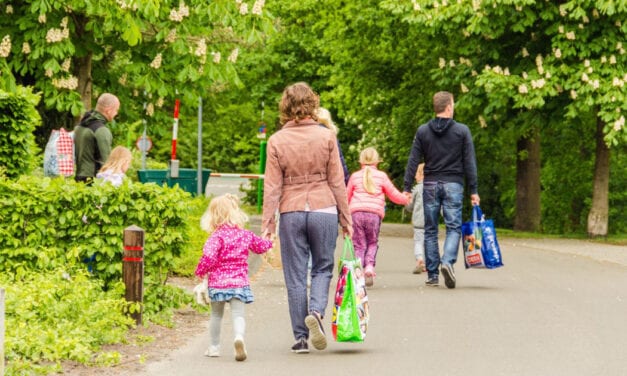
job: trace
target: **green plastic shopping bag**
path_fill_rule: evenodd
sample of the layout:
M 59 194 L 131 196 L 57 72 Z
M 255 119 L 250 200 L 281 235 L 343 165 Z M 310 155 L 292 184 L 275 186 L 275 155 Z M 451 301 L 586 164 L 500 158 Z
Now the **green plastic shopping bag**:
M 364 340 L 367 328 L 369 316 L 368 301 L 365 286 L 365 281 L 361 264 L 361 260 L 355 257 L 353 245 L 351 239 L 346 236 L 344 246 L 344 250 L 339 262 L 339 272 L 334 303 L 332 323 L 332 332 L 335 340 L 339 342 L 360 342 Z

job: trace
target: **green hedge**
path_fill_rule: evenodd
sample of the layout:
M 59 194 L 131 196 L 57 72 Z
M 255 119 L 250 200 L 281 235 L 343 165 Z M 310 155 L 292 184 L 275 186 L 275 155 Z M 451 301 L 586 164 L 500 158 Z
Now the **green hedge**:
M 89 186 L 66 179 L 23 176 L 16 181 L 0 177 L 0 240 L 0 271 L 20 276 L 31 270 L 47 270 L 81 264 L 93 257 L 93 273 L 108 286 L 111 282 L 120 281 L 122 274 L 123 236 L 125 227 L 136 225 L 145 230 L 144 260 L 147 279 L 155 281 L 164 281 L 187 240 L 188 224 L 188 204 L 191 195 L 178 188 L 163 187 L 153 184 L 144 184 L 128 181 L 116 188 L 109 184 L 97 184 Z
M 36 157 L 40 151 L 36 144 L 33 132 L 41 123 L 41 118 L 35 107 L 40 100 L 39 94 L 33 94 L 29 88 L 17 87 L 15 94 L 0 90 L 0 169 L 4 170 L 4 174 L 12 179 L 24 174 L 30 173 L 36 165 Z

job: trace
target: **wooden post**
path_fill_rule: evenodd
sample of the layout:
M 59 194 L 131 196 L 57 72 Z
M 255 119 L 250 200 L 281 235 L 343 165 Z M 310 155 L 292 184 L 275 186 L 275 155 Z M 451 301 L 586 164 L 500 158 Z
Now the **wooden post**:
M 123 278 L 126 288 L 125 297 L 127 301 L 143 303 L 143 286 L 144 264 L 143 258 L 144 254 L 144 230 L 136 225 L 128 226 L 124 231 L 124 238 L 123 242 L 124 246 L 123 263 Z M 136 321 L 137 325 L 141 325 L 142 321 L 142 309 L 140 306 L 140 310 L 131 314 Z
M 4 347 L 5 325 L 5 290 L 2 288 L 0 288 L 0 376 L 4 376 Z

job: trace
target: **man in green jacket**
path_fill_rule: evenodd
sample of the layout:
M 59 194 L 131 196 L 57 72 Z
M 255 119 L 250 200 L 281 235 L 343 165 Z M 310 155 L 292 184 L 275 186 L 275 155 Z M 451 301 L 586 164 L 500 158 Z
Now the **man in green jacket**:
M 112 147 L 112 134 L 106 124 L 114 119 L 117 114 L 120 107 L 120 101 L 115 95 L 108 93 L 104 93 L 98 99 L 95 109 L 87 112 L 83 116 L 79 124 L 75 127 L 74 136 L 76 167 L 75 180 L 86 182 L 91 181 L 108 158 Z

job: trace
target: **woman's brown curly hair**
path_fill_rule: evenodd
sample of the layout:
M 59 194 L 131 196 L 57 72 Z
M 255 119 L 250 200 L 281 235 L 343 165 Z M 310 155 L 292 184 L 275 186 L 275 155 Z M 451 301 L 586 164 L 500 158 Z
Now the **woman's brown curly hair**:
M 317 120 L 316 110 L 319 106 L 319 97 L 306 82 L 298 82 L 286 87 L 284 90 L 279 106 L 280 116 L 280 120 L 281 126 L 291 120 L 298 121 L 308 117 Z

